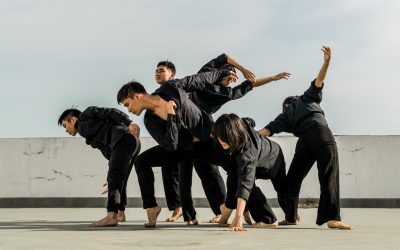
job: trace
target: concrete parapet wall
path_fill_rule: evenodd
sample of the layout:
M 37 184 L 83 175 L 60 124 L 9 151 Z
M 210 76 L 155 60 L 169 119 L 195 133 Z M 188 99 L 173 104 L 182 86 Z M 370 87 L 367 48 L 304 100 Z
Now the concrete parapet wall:
M 29 138 L 27 139 L 0 139 L 0 199 L 7 200 L 18 198 L 68 198 L 101 197 L 102 185 L 106 181 L 107 163 L 99 151 L 87 146 L 82 138 Z M 399 183 L 400 173 L 400 136 L 336 136 L 339 153 L 341 198 L 347 199 L 374 200 L 395 200 L 399 205 L 400 195 L 400 187 Z M 303 183 L 300 197 L 313 199 L 319 197 L 319 187 L 317 171 L 315 165 Z M 273 137 L 272 139 L 279 143 L 283 150 L 288 168 L 294 153 L 297 137 Z M 128 185 L 128 196 L 132 198 L 140 198 L 140 193 L 136 174 L 133 170 Z M 164 197 L 160 168 L 154 168 L 156 197 Z M 257 183 L 262 189 L 268 198 L 276 198 L 276 194 L 273 189 L 270 181 L 258 180 Z M 194 174 L 192 193 L 194 198 L 205 198 L 201 184 L 196 174 Z M 151 138 L 141 138 L 142 144 L 142 151 L 156 144 Z M 225 177 L 225 173 L 221 168 L 221 172 Z

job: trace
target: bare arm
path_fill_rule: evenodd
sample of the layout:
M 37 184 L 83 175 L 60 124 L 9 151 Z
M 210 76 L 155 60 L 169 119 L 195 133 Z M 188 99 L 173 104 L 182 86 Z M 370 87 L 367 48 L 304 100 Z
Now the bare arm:
M 329 65 L 329 64 L 331 57 L 331 51 L 330 47 L 324 46 L 320 49 L 324 52 L 324 62 L 320 70 L 316 79 L 315 84 L 318 88 L 322 88 L 322 84 L 326 76 Z
M 241 65 L 238 61 L 231 56 L 229 55 L 227 55 L 227 62 L 236 68 L 241 71 L 245 78 L 254 84 L 255 84 L 256 79 L 254 73 L 253 73 L 249 70 Z
M 229 228 L 233 231 L 248 231 L 242 226 L 243 215 L 246 205 L 247 201 L 246 200 L 242 198 L 238 198 L 237 200 L 237 204 L 236 213 L 234 219 L 231 224 Z
M 285 79 L 287 80 L 290 76 L 291 74 L 287 72 L 282 72 L 274 76 L 261 78 L 257 78 L 253 84 L 253 87 L 256 87 L 261 86 L 268 83 L 272 81 L 276 81 L 278 80 Z

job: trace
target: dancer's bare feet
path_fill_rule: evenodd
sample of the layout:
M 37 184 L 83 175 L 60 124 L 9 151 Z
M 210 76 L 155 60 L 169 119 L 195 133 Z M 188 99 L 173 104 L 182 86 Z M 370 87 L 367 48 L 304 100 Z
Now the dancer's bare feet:
M 250 213 L 247 211 L 246 210 L 243 214 L 244 219 L 245 221 L 248 225 L 252 225 L 252 221 Z
M 209 220 L 211 221 L 208 222 L 213 223 L 219 223 L 221 216 L 221 214 L 217 215 L 213 218 Z
M 117 218 L 118 222 L 126 222 L 126 217 L 124 211 L 118 211 Z
M 161 207 L 157 205 L 156 207 L 148 208 L 146 209 L 147 215 L 149 222 L 144 224 L 145 227 L 148 228 L 154 228 L 156 225 L 157 218 L 159 214 L 161 211 Z
M 352 226 L 342 222 L 342 221 L 335 220 L 331 220 L 327 222 L 328 227 L 334 229 L 351 230 L 354 228 Z
M 108 212 L 106 216 L 102 219 L 96 222 L 89 225 L 87 226 L 92 227 L 109 227 L 116 226 L 118 225 L 117 214 L 113 212 Z
M 299 213 L 298 215 L 297 213 L 296 220 L 295 222 L 290 222 L 286 220 L 281 221 L 277 224 L 281 226 L 295 225 L 299 225 L 301 220 Z
M 171 216 L 164 221 L 169 222 L 175 222 L 178 218 L 182 217 L 183 213 L 182 215 L 182 208 L 180 207 L 176 207 L 178 208 L 175 208 Z
M 193 220 L 191 220 L 187 221 L 187 225 L 197 225 L 202 224 L 200 223 L 202 222 L 197 219 Z
M 274 228 L 278 227 L 278 223 L 277 221 L 275 222 L 270 224 L 262 222 L 259 222 L 252 224 L 252 227 L 257 228 Z
M 218 221 L 218 226 L 223 227 L 227 227 L 229 226 L 228 221 L 231 215 L 232 211 L 232 209 L 227 208 L 224 203 L 220 207 L 221 212 L 221 216 L 219 222 Z

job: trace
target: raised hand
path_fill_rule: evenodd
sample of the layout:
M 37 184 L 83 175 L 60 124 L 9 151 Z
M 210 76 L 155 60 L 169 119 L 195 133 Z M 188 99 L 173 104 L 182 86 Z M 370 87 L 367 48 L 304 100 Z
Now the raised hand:
M 236 82 L 236 81 L 238 78 L 237 74 L 234 72 L 232 71 L 231 70 L 229 75 L 224 77 L 221 81 L 221 83 L 223 86 L 227 86 L 231 83 Z
M 276 80 L 285 79 L 287 80 L 291 75 L 290 73 L 286 72 L 282 72 L 278 74 L 273 77 L 275 81 Z
M 324 46 L 320 49 L 324 52 L 324 60 L 325 62 L 329 62 L 331 58 L 331 51 L 330 47 L 326 46 Z
M 241 69 L 241 71 L 244 77 L 252 83 L 255 83 L 256 79 L 256 78 L 255 74 L 251 72 L 251 71 L 246 68 L 242 68 L 244 69 Z

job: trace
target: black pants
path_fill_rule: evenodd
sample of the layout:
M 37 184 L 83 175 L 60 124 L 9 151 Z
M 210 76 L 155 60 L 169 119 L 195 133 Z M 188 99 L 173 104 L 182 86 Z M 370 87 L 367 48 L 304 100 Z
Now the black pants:
M 107 212 L 116 212 L 117 214 L 118 210 L 124 211 L 127 204 L 127 194 L 126 189 L 128 180 L 134 161 L 140 150 L 141 145 L 139 139 L 135 136 L 128 134 L 124 134 L 114 147 L 111 153 L 109 163 L 109 168 L 107 178 L 108 186 L 108 190 Z
M 271 170 L 262 171 L 258 171 L 256 175 L 256 179 L 263 179 L 267 180 L 270 179 L 274 188 L 277 193 L 278 202 L 285 213 L 286 207 L 286 192 L 287 188 L 286 173 L 285 166 L 286 166 L 283 154 L 281 150 Z M 258 186 L 254 185 L 247 202 L 246 207 L 250 213 L 255 222 L 263 222 L 269 224 L 273 223 L 277 220 L 265 196 L 261 190 Z M 234 209 L 231 204 L 229 208 Z
M 192 150 L 179 150 L 171 152 L 168 152 L 159 146 L 153 147 L 141 153 L 135 160 L 135 169 L 137 174 L 143 202 L 143 208 L 149 208 L 157 206 L 157 203 L 154 194 L 154 174 L 152 170 L 152 167 L 160 166 L 166 168 L 170 167 L 171 165 L 179 163 L 185 160 L 196 159 L 203 160 L 203 161 L 217 165 L 223 166 L 232 160 L 229 155 L 225 155 L 215 149 L 215 142 L 211 139 L 206 142 L 195 142 Z
M 192 181 L 193 165 L 200 179 L 205 193 L 211 208 L 215 215 L 221 214 L 220 205 L 224 203 L 226 195 L 226 190 L 224 181 L 219 171 L 218 166 L 199 160 L 184 160 L 179 165 L 179 188 L 183 211 L 183 216 L 185 221 L 192 220 L 196 220 L 196 212 L 193 203 L 192 195 L 191 191 L 192 187 Z
M 171 211 L 175 210 L 177 208 L 182 206 L 180 199 L 179 188 L 179 168 L 178 164 L 174 164 L 166 167 L 162 167 L 162 177 L 165 196 L 168 209 Z
M 321 190 L 316 224 L 321 225 L 330 220 L 341 220 L 340 215 L 339 179 L 339 173 L 338 154 L 337 147 L 332 134 L 329 128 L 325 126 L 315 126 L 299 137 L 296 147 L 295 153 L 287 175 L 287 181 L 288 185 L 286 207 L 286 220 L 290 222 L 294 222 L 296 218 L 298 206 L 300 189 L 303 180 L 315 162 L 317 162 L 318 176 Z

